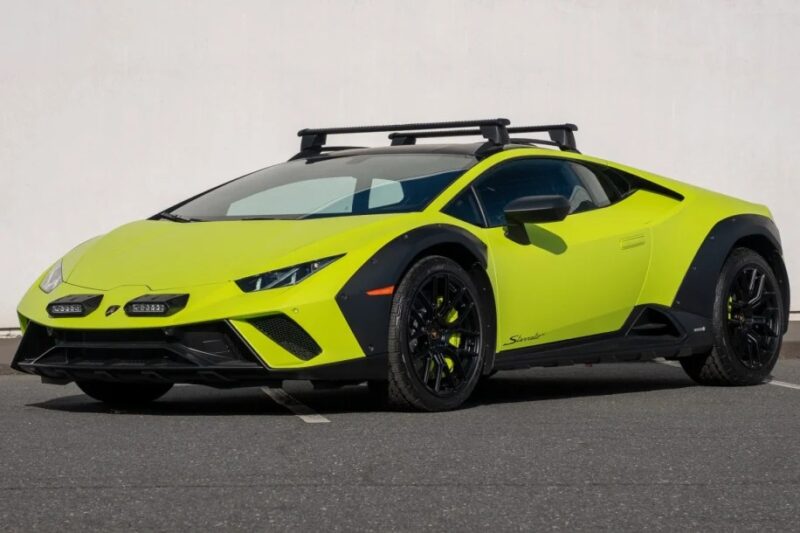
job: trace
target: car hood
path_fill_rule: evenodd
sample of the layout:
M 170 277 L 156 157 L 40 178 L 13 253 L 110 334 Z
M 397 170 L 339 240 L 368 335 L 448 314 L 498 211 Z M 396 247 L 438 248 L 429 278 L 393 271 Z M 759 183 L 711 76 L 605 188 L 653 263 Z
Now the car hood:
M 78 247 L 64 258 L 64 280 L 73 285 L 98 290 L 108 290 L 127 285 L 144 285 L 153 290 L 160 290 L 229 281 L 306 261 L 343 253 L 369 238 L 380 234 L 390 219 L 408 215 L 370 215 L 308 219 L 304 220 L 225 221 L 182 223 L 163 220 L 146 220 L 125 225 Z

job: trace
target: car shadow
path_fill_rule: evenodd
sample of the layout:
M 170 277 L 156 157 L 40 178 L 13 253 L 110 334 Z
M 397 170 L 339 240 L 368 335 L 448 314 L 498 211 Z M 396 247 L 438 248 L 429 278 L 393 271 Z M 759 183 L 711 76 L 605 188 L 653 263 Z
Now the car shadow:
M 258 389 L 251 388 L 222 391 L 199 386 L 178 387 L 159 400 L 142 407 L 112 406 L 95 400 L 83 394 L 76 394 L 54 398 L 46 401 L 28 404 L 26 406 L 49 410 L 76 413 L 101 414 L 123 414 L 161 416 L 209 416 L 266 415 L 291 416 L 292 413 L 271 401 Z
M 461 409 L 466 410 L 482 406 L 522 403 L 536 403 L 574 399 L 578 398 L 630 394 L 687 388 L 697 386 L 681 372 L 670 375 L 669 371 L 649 376 L 636 375 L 624 376 L 590 376 L 583 377 L 536 375 L 535 371 L 522 372 L 511 371 L 498 374 L 480 383 Z M 329 414 L 384 411 L 393 411 L 369 395 L 366 387 L 349 387 L 341 389 L 324 391 L 310 391 L 303 394 L 291 393 L 299 400 L 324 415 Z
M 548 402 L 579 398 L 641 393 L 653 391 L 679 389 L 696 386 L 682 372 L 626 373 L 621 369 L 613 375 L 589 372 L 578 375 L 563 375 L 563 370 L 557 374 L 536 370 L 502 372 L 480 383 L 462 409 L 469 409 L 482 406 L 528 402 Z M 206 416 L 265 415 L 294 416 L 290 411 L 269 399 L 260 389 L 254 388 L 227 390 L 218 390 L 197 386 L 177 387 L 162 399 L 145 407 L 132 408 L 112 407 L 80 394 L 65 396 L 27 405 L 31 407 L 74 413 L 127 414 L 159 416 Z M 289 391 L 291 395 L 320 414 L 365 413 L 394 411 L 369 392 L 365 385 L 317 390 L 310 387 L 290 387 Z
M 636 376 L 588 376 L 584 377 L 544 376 L 515 376 L 512 371 L 495 376 L 479 384 L 468 403 L 474 405 L 485 405 L 524 402 L 543 402 L 585 397 L 593 397 L 639 393 L 693 387 L 697 385 L 682 374 L 678 375 Z

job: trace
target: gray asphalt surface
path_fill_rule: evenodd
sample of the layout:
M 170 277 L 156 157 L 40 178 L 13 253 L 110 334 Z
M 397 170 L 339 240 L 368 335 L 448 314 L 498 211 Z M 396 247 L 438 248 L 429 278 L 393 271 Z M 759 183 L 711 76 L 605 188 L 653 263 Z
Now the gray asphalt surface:
M 309 425 L 257 389 L 224 391 L 180 385 L 149 409 L 117 412 L 82 395 L 75 386 L 41 385 L 37 378 L 18 374 L 0 377 L 0 529 L 9 531 L 170 530 L 213 528 L 224 530 L 544 530 L 796 530 L 800 514 L 800 390 L 770 385 L 742 388 L 695 387 L 678 368 L 654 362 L 546 369 L 501 373 L 482 386 L 465 410 L 436 414 L 386 412 L 371 401 L 364 386 L 316 392 L 304 384 L 287 384 L 288 392 L 331 422 Z M 782 360 L 775 371 L 776 379 L 800 385 L 800 360 Z

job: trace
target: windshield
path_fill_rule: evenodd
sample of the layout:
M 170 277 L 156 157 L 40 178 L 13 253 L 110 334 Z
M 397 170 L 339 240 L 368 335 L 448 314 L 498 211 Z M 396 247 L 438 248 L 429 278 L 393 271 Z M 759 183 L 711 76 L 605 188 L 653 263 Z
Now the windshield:
M 170 214 L 188 220 L 216 220 L 282 218 L 290 219 L 409 212 L 421 210 L 476 161 L 473 157 L 453 154 L 375 154 L 292 161 L 257 171 L 207 192 L 172 210 Z

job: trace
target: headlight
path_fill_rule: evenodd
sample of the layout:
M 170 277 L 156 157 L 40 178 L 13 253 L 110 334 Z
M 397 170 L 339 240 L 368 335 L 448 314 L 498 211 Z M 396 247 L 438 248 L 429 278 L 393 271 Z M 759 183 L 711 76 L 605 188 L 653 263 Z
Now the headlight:
M 313 261 L 236 280 L 237 284 L 243 292 L 251 292 L 275 288 L 285 287 L 294 285 L 330 264 L 344 255 L 333 256 Z
M 46 293 L 50 293 L 62 283 L 62 260 L 60 260 L 52 266 L 41 282 L 39 286 L 42 291 Z

